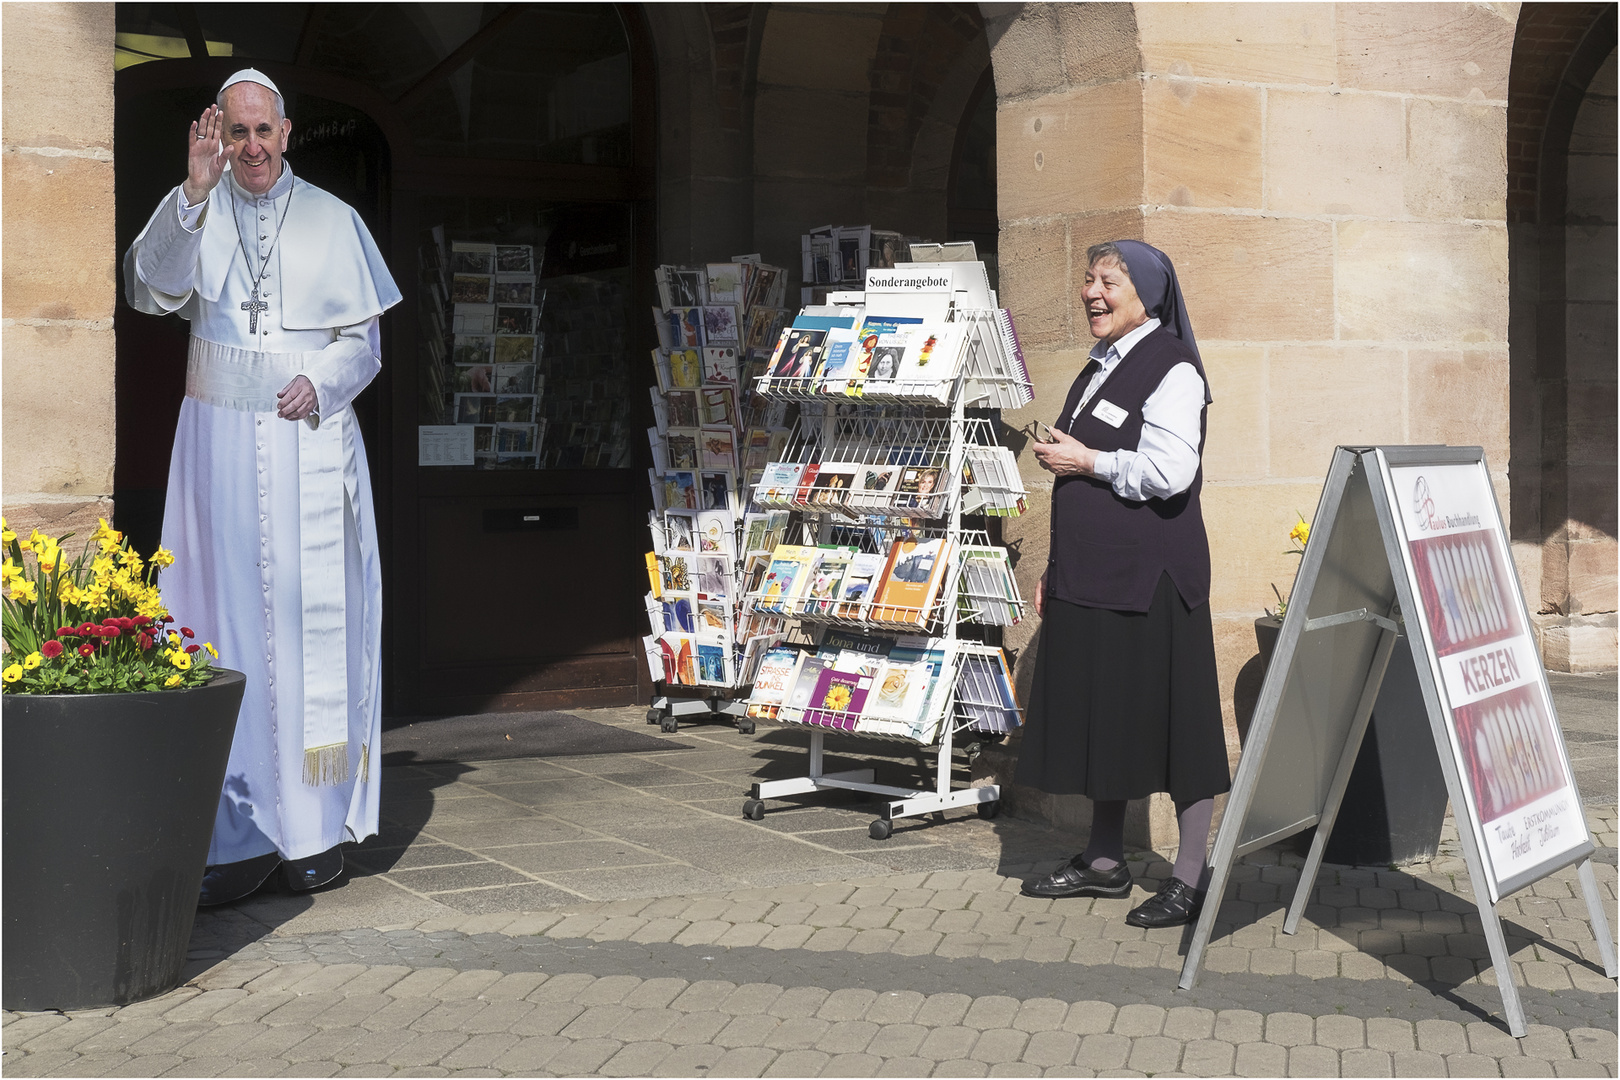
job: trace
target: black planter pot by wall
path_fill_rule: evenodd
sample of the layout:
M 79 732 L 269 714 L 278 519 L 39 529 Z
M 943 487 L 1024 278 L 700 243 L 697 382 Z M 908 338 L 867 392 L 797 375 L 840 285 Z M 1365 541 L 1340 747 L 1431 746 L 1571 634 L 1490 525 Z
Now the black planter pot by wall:
M 1448 796 L 1407 640 L 1396 644 L 1324 855 L 1325 862 L 1375 867 L 1428 860 L 1437 853 Z M 1267 617 L 1255 620 L 1255 632 L 1262 660 L 1268 665 L 1281 628 L 1281 619 Z M 1308 850 L 1315 829 L 1299 835 L 1301 850 Z
M 239 672 L 223 671 L 204 687 L 147 693 L 78 695 L 3 695 L 3 907 L 4 947 L 0 994 L 5 1010 L 75 1009 L 121 1005 L 165 992 L 179 984 L 245 679 Z

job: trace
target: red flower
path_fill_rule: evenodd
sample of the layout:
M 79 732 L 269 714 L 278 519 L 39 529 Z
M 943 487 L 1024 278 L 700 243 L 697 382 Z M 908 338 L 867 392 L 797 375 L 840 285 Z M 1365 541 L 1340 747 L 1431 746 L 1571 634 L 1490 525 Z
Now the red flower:
M 77 627 L 68 626 L 59 628 L 56 633 L 58 637 L 72 637 L 79 636 Z
M 188 654 L 193 654 L 201 650 L 201 646 L 196 644 L 186 645 L 184 651 Z
M 120 636 L 122 632 L 119 627 L 115 626 L 104 625 L 101 629 L 102 636 L 109 638 L 114 638 Z
M 194 633 L 190 628 L 182 626 L 180 629 L 181 634 L 184 639 L 191 639 L 195 637 Z
M 145 628 L 151 626 L 153 622 L 152 617 L 140 616 L 133 620 L 134 624 L 137 628 Z
M 175 622 L 174 616 L 170 615 L 163 616 L 162 622 L 166 624 Z
M 81 656 L 89 657 L 93 655 L 95 651 L 95 645 L 87 641 L 79 647 L 78 651 Z
M 41 645 L 40 652 L 45 659 L 54 659 L 60 656 L 64 650 L 62 643 L 57 640 L 48 640 Z
M 88 621 L 79 627 L 77 633 L 82 636 L 90 637 L 98 635 L 98 628 L 96 624 Z
M 143 633 L 139 639 L 139 646 L 143 651 L 150 650 L 153 646 L 153 638 Z
M 126 631 L 134 629 L 136 625 L 136 620 L 131 617 L 119 617 L 108 621 L 117 625 L 121 630 Z

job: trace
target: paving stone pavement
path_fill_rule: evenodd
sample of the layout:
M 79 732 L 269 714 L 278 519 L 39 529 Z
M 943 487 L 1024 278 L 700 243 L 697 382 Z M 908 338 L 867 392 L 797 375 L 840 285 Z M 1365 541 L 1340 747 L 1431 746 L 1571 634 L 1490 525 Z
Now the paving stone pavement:
M 682 729 L 692 751 L 387 769 L 386 835 L 351 852 L 351 879 L 340 888 L 302 897 L 267 896 L 198 915 L 188 984 L 159 998 L 121 1008 L 0 1016 L 5 1076 L 218 1075 L 986 1076 L 990 1075 L 1615 1076 L 1617 1067 L 1616 984 L 1603 976 L 1572 869 L 1499 904 L 1531 1034 L 1509 1038 L 1450 821 L 1436 860 L 1399 869 L 1325 866 L 1297 935 L 1280 931 L 1301 859 L 1284 845 L 1249 855 L 1238 866 L 1197 988 L 1175 990 L 1188 931 L 1131 929 L 1123 916 L 1170 872 L 1162 853 L 1132 853 L 1138 888 L 1131 900 L 1036 900 L 1019 895 L 1021 877 L 1056 866 L 1078 840 L 1010 817 L 914 823 L 882 845 L 863 839 L 871 811 L 852 801 L 805 800 L 748 823 L 737 814 L 744 780 L 794 768 L 787 742 L 742 737 L 721 727 Z M 1617 808 L 1589 805 L 1600 887 L 1614 919 Z M 906 777 L 922 765 L 898 753 L 879 770 Z M 639 714 L 601 710 L 585 715 L 612 723 L 638 723 Z

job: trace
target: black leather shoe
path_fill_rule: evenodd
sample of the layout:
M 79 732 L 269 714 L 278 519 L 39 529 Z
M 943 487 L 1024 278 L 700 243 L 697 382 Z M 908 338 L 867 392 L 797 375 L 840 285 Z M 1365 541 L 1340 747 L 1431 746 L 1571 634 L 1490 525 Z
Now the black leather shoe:
M 206 869 L 201 885 L 198 903 L 199 907 L 217 906 L 239 900 L 253 894 L 271 877 L 282 862 L 280 855 L 273 852 L 262 856 L 236 862 L 211 866 Z
M 1101 871 L 1085 863 L 1081 856 L 1076 856 L 1069 864 L 1041 878 L 1025 882 L 1022 888 L 1023 895 L 1041 898 L 1095 897 L 1100 898 L 1123 898 L 1129 895 L 1132 883 L 1131 875 L 1123 862 L 1111 871 Z
M 1183 925 L 1193 920 L 1200 912 L 1205 894 L 1173 876 L 1157 893 L 1127 914 L 1126 921 L 1128 925 L 1147 928 L 1159 928 Z
M 340 845 L 319 854 L 302 859 L 285 861 L 282 868 L 283 881 L 289 890 L 295 892 L 305 892 L 327 884 L 339 877 L 345 867 Z

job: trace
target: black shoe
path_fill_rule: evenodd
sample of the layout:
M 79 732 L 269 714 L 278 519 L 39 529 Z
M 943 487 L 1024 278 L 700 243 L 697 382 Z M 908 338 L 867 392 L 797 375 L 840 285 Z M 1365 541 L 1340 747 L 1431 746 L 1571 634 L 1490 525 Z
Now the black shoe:
M 1123 862 L 1111 871 L 1098 870 L 1086 863 L 1082 856 L 1077 855 L 1070 863 L 1041 878 L 1025 882 L 1022 888 L 1023 895 L 1041 898 L 1095 897 L 1100 898 L 1123 898 L 1129 895 L 1132 883 L 1131 875 Z
M 329 883 L 339 877 L 345 866 L 340 844 L 324 852 L 306 858 L 286 861 L 282 868 L 283 881 L 288 890 L 295 892 L 309 891 Z
M 202 880 L 198 903 L 199 907 L 209 907 L 233 902 L 251 895 L 263 886 L 283 861 L 278 853 L 272 853 L 240 861 L 207 867 Z
M 1160 928 L 1182 925 L 1192 921 L 1200 912 L 1205 894 L 1173 876 L 1157 893 L 1127 914 L 1126 921 L 1128 925 L 1147 928 Z

